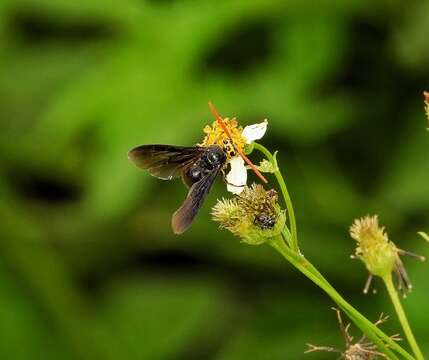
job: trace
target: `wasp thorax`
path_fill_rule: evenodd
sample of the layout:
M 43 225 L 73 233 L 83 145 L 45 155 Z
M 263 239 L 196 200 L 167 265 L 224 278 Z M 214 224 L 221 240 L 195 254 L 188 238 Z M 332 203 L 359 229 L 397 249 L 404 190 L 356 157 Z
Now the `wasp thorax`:
M 225 153 L 222 150 L 219 146 L 215 145 L 210 145 L 207 149 L 203 159 L 206 164 L 209 168 L 214 167 L 216 167 L 221 164 L 225 163 L 226 157 Z

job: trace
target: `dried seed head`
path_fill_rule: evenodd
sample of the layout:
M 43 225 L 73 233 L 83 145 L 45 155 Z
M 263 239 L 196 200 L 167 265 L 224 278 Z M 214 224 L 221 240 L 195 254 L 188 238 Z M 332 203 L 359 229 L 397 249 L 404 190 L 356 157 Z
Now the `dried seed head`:
M 240 195 L 228 200 L 223 199 L 218 201 L 212 210 L 213 220 L 220 223 L 220 227 L 229 230 L 235 235 L 240 237 L 243 242 L 254 245 L 258 245 L 264 243 L 269 238 L 280 234 L 284 227 L 286 220 L 285 212 L 280 207 L 277 201 L 278 198 L 276 190 L 265 190 L 262 185 L 253 184 L 251 187 L 246 187 Z
M 349 332 L 350 324 L 344 325 L 340 311 L 337 309 L 333 308 L 336 312 L 340 330 L 344 338 L 346 348 L 344 351 L 333 347 L 325 346 L 318 346 L 307 344 L 308 348 L 304 353 L 308 353 L 318 351 L 322 351 L 335 353 L 339 353 L 340 355 L 339 359 L 352 360 L 373 360 L 379 357 L 387 358 L 384 354 L 377 351 L 377 347 L 363 335 L 357 342 L 353 342 L 353 337 Z M 381 314 L 378 320 L 373 324 L 377 326 L 387 321 L 387 318 Z M 395 341 L 401 340 L 398 335 L 394 335 L 389 338 Z

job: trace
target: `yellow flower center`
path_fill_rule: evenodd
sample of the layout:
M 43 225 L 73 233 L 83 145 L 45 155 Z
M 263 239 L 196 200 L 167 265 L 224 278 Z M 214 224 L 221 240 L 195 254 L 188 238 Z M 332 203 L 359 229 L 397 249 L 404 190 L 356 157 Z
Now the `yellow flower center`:
M 242 135 L 243 129 L 238 123 L 235 118 L 231 119 L 227 118 L 224 118 L 223 121 L 230 134 L 232 139 L 230 139 L 219 124 L 215 120 L 210 127 L 210 125 L 205 126 L 203 130 L 206 135 L 201 145 L 202 146 L 218 145 L 223 149 L 227 156 L 228 160 L 238 155 L 235 149 L 243 151 L 246 142 Z

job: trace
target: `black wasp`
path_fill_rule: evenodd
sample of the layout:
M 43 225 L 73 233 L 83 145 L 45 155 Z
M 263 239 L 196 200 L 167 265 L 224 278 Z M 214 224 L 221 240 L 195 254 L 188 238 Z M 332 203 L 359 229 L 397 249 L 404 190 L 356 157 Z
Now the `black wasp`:
M 178 177 L 182 177 L 183 181 L 189 188 L 188 194 L 185 200 L 179 209 L 173 214 L 172 221 L 172 226 L 174 233 L 181 234 L 190 226 L 202 205 L 218 174 L 223 170 L 227 163 L 229 158 L 239 154 L 243 159 L 261 179 L 262 181 L 268 182 L 259 171 L 233 142 L 232 137 L 228 129 L 212 103 L 209 102 L 209 106 L 217 122 L 224 132 L 227 138 L 222 147 L 218 145 L 214 144 L 206 146 L 198 146 L 188 147 L 168 145 L 141 145 L 129 151 L 128 156 L 138 167 L 148 170 L 150 174 L 160 179 L 167 180 L 171 180 Z
M 148 170 L 150 174 L 160 179 L 167 180 L 171 180 L 181 176 L 185 184 L 189 187 L 189 192 L 185 200 L 179 209 L 173 214 L 172 221 L 172 226 L 174 233 L 181 234 L 190 226 L 198 212 L 216 177 L 226 164 L 227 156 L 221 147 L 217 145 L 188 147 L 167 145 L 143 145 L 130 150 L 128 154 L 130 160 L 134 162 L 138 167 Z

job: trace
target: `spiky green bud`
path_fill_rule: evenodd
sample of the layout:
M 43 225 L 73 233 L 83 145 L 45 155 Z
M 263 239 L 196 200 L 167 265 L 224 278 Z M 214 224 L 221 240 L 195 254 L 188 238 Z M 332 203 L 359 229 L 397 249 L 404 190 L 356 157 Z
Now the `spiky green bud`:
M 350 228 L 350 236 L 357 241 L 358 245 L 355 252 L 356 256 L 363 261 L 370 274 L 383 277 L 392 272 L 398 257 L 397 247 L 389 240 L 387 234 L 384 230 L 384 227 L 379 227 L 378 218 L 376 215 L 372 217 L 368 216 L 360 219 L 356 219 L 354 223 Z
M 370 274 L 368 281 L 363 292 L 367 293 L 373 275 L 383 278 L 387 276 L 393 271 L 397 278 L 398 288 L 405 298 L 407 292 L 411 292 L 412 286 L 405 268 L 400 258 L 400 255 L 409 255 L 421 261 L 425 261 L 425 257 L 397 248 L 395 244 L 389 239 L 384 227 L 380 227 L 378 221 L 378 216 L 376 215 L 371 217 L 369 216 L 356 220 L 350 228 L 350 236 L 357 241 L 358 245 L 355 251 L 355 256 L 363 261 Z
M 274 173 L 279 169 L 275 167 L 273 163 L 265 159 L 263 159 L 260 163 L 258 167 L 257 165 L 258 170 L 264 173 Z
M 262 185 L 256 185 L 254 184 L 250 187 L 246 187 L 241 194 L 231 199 L 225 199 L 219 200 L 212 210 L 213 220 L 220 223 L 220 227 L 228 230 L 240 238 L 243 242 L 253 245 L 258 245 L 264 243 L 270 238 L 280 234 L 285 226 L 286 218 L 285 212 L 279 207 L 277 193 L 273 190 L 265 190 Z

